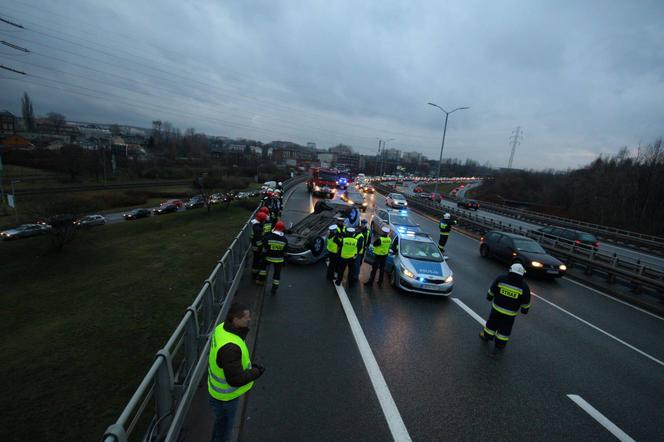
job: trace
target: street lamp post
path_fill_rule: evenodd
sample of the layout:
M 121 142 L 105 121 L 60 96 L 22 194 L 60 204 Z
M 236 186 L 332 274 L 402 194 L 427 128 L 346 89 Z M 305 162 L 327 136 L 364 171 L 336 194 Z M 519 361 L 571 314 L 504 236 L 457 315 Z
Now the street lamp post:
M 429 102 L 428 104 L 437 108 L 446 114 L 445 115 L 444 130 L 442 140 L 437 173 L 437 178 L 435 183 L 434 192 L 437 196 L 438 184 L 440 178 L 440 174 L 444 145 L 445 141 L 446 131 L 448 120 L 449 115 L 456 111 L 461 110 L 469 109 L 469 107 L 460 107 L 448 112 L 440 106 L 436 104 Z
M 379 142 L 382 142 L 382 148 L 383 146 L 382 152 L 380 158 L 380 176 L 382 176 L 383 172 L 384 160 L 386 147 L 386 143 L 390 141 L 394 141 L 396 139 L 393 138 L 386 140 L 379 139 Z

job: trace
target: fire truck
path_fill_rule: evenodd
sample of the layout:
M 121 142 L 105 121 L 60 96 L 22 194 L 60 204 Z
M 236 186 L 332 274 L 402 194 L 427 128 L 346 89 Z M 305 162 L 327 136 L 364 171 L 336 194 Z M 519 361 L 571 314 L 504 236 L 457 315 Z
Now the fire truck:
M 330 198 L 334 197 L 338 183 L 339 175 L 337 169 L 315 168 L 311 169 L 312 176 L 307 182 L 308 191 L 314 195 Z

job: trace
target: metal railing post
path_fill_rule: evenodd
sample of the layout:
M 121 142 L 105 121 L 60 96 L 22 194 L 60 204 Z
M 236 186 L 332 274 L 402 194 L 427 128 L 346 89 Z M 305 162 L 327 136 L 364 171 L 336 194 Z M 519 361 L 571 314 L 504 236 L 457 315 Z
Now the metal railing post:
M 166 349 L 162 349 L 157 354 L 156 358 L 162 358 L 162 362 L 159 367 L 156 374 L 154 386 L 155 408 L 155 433 L 159 439 L 164 436 L 168 430 L 172 421 L 174 405 L 173 396 L 174 378 L 171 358 L 170 354 Z

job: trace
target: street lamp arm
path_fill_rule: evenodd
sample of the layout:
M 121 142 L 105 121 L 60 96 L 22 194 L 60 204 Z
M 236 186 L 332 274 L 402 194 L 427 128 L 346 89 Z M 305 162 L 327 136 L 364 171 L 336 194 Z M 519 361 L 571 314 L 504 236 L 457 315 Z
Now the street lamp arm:
M 449 114 L 450 114 L 458 110 L 463 110 L 470 109 L 470 107 L 459 107 L 449 112 Z
M 435 107 L 439 109 L 445 113 L 447 114 L 448 112 L 446 111 L 440 106 L 436 104 L 429 102 L 428 103 L 428 104 Z

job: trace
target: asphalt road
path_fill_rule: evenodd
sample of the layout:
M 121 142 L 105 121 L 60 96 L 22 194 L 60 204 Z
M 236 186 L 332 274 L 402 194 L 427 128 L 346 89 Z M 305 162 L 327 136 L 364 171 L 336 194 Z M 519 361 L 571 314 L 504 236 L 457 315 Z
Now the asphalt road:
M 268 369 L 249 396 L 241 441 L 388 440 L 402 428 L 412 440 L 614 440 L 620 430 L 637 440 L 664 440 L 664 319 L 616 301 L 565 279 L 553 281 L 529 280 L 535 296 L 530 314 L 518 316 L 506 353 L 492 358 L 489 346 L 479 341 L 480 320 L 490 311 L 484 295 L 494 277 L 506 270 L 505 265 L 479 257 L 477 241 L 455 231 L 451 234 L 446 253 L 456 279 L 451 299 L 399 293 L 388 284 L 370 289 L 360 286 L 339 291 L 324 279 L 324 263 L 308 266 L 287 265 L 282 273 L 282 285 L 277 296 L 265 295 L 254 358 Z M 284 216 L 288 221 L 296 221 L 311 211 L 312 201 L 302 185 L 297 187 L 287 200 Z M 411 217 L 437 240 L 436 221 L 413 213 Z M 377 207 L 384 206 L 382 195 L 372 196 Z M 369 268 L 365 264 L 360 277 L 365 281 Z M 355 315 L 360 329 L 350 330 Z M 350 302 L 343 308 L 346 294 Z
M 631 248 L 618 246 L 609 242 L 600 242 L 600 250 L 609 253 L 616 254 L 646 263 L 655 268 L 664 269 L 664 258 Z M 476 211 L 469 211 L 501 223 L 505 225 L 526 230 L 535 230 L 544 226 L 520 220 L 481 209 Z M 403 188 L 405 193 L 414 196 L 413 188 L 417 185 L 414 183 L 407 183 L 408 185 Z M 446 207 L 458 208 L 456 202 L 444 200 L 440 203 Z M 464 193 L 471 188 L 467 186 L 463 191 Z M 459 196 L 463 197 L 463 194 Z

